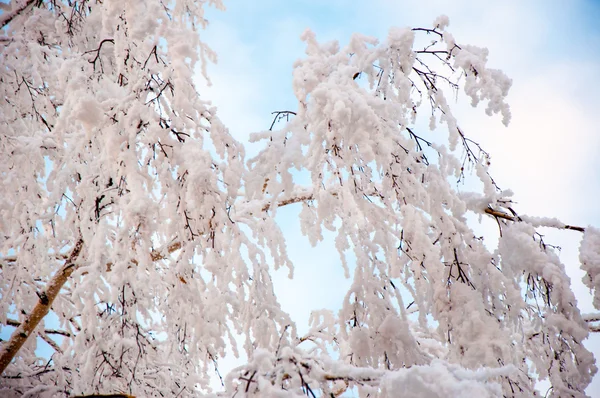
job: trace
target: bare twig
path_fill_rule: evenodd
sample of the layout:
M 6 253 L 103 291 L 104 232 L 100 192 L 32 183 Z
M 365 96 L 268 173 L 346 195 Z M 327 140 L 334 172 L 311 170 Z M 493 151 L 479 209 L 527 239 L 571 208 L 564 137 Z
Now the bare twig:
M 268 131 L 272 131 L 273 128 L 276 123 L 277 122 L 285 118 L 287 122 L 288 120 L 289 122 L 290 115 L 296 115 L 296 112 L 290 111 L 275 111 L 271 114 L 275 115 L 272 123 Z
M 84 52 L 84 54 L 86 54 L 95 53 L 95 57 L 93 59 L 88 61 L 89 63 L 93 64 L 94 71 L 96 68 L 96 63 L 99 59 L 100 63 L 100 67 L 103 72 L 103 70 L 102 61 L 100 57 L 100 54 L 103 44 L 109 42 L 107 43 L 112 43 L 114 46 L 114 39 L 103 39 L 99 44 L 98 48 L 97 49 Z

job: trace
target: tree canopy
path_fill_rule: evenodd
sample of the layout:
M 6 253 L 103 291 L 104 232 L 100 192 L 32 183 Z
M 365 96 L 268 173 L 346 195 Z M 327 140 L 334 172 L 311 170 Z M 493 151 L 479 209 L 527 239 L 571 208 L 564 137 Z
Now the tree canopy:
M 506 99 L 512 82 L 504 73 L 487 65 L 488 50 L 465 44 L 448 32 L 448 18 L 442 15 L 427 27 L 391 28 L 383 41 L 356 33 L 347 44 L 320 42 L 310 29 L 302 34 L 307 54 L 293 66 L 293 88 L 298 107 L 275 112 L 271 127 L 250 137 L 263 146 L 255 156 L 246 156 L 244 144 L 233 138 L 213 107 L 193 83 L 194 71 L 215 60 L 215 54 L 202 39 L 205 5 L 224 8 L 220 0 L 129 1 L 15 0 L 0 4 L 0 185 L 0 327 L 12 330 L 11 338 L 0 343 L 0 391 L 35 396 L 88 396 L 103 394 L 168 397 L 339 396 L 351 392 L 366 397 L 429 396 L 534 397 L 539 380 L 551 382 L 550 397 L 581 397 L 597 370 L 594 357 L 582 344 L 600 316 L 581 314 L 568 277 L 554 247 L 536 230 L 541 227 L 568 229 L 583 235 L 579 256 L 596 308 L 600 310 L 600 231 L 593 227 L 572 226 L 556 219 L 518 214 L 511 191 L 500 189 L 489 172 L 490 154 L 462 129 L 451 108 L 453 95 L 461 89 L 477 107 L 509 124 L 511 115 Z M 339 312 L 315 309 L 308 334 L 300 335 L 290 315 L 281 308 L 273 288 L 272 271 L 285 267 L 293 277 L 294 265 L 287 254 L 286 240 L 275 217 L 281 206 L 301 206 L 301 230 L 314 246 L 323 240 L 323 231 L 332 231 L 345 273 L 352 281 Z M 495 218 L 500 232 L 497 244 L 473 233 L 472 216 Z M 248 361 L 225 376 L 218 373 L 218 361 L 229 351 L 246 354 Z M 36 347 L 43 340 L 55 350 L 50 358 L 37 356 Z M 472 192 L 456 185 L 470 175 L 477 181 Z M 217 374 L 224 388 L 215 390 L 210 380 Z

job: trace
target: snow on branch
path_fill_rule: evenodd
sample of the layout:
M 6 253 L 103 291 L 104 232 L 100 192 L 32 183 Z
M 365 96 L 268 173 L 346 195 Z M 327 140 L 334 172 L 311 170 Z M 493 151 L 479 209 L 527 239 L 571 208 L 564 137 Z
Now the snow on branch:
M 551 227 L 560 229 L 573 230 L 581 232 L 585 232 L 585 228 L 577 226 L 568 225 L 561 222 L 555 219 L 512 215 L 499 211 L 493 209 L 489 207 L 485 209 L 485 213 L 495 217 L 506 220 L 516 222 L 523 221 L 528 222 L 535 226 L 540 226 Z
M 10 11 L 3 12 L 0 16 L 0 29 L 2 29 L 8 25 L 12 20 L 24 12 L 24 11 L 35 3 L 40 0 L 27 0 L 23 1 L 15 0 L 10 0 L 12 1 L 8 4 L 12 6 Z
M 444 396 L 463 396 L 472 395 L 480 397 L 494 397 L 503 394 L 500 385 L 492 380 L 515 372 L 514 367 L 510 366 L 493 369 L 479 369 L 475 371 L 466 370 L 441 360 L 433 360 L 429 365 L 419 365 L 393 371 L 380 369 L 354 367 L 333 362 L 325 357 L 320 358 L 308 355 L 286 346 L 277 357 L 265 351 L 257 350 L 247 365 L 233 370 L 227 378 L 225 384 L 228 391 L 221 396 L 258 397 L 273 394 L 280 396 L 291 396 L 306 395 L 312 398 L 322 394 L 333 397 L 341 396 L 350 388 L 357 388 L 360 393 L 379 398 L 389 398 L 401 396 L 439 397 Z
M 600 310 L 600 229 L 593 227 L 588 227 L 585 231 L 580 247 L 579 256 L 582 270 L 586 273 L 583 279 L 584 284 L 593 292 L 593 304 L 595 308 Z M 594 322 L 597 321 L 594 317 Z
M 583 318 L 588 324 L 591 332 L 600 332 L 600 313 L 595 313 L 593 314 L 585 314 L 584 313 Z M 597 292 L 597 289 L 593 289 L 596 290 Z
M 362 396 L 385 397 L 414 394 L 530 397 L 540 379 L 550 380 L 555 396 L 581 396 L 596 370 L 593 356 L 582 344 L 596 318 L 581 316 L 564 265 L 535 230 L 540 225 L 584 232 L 581 259 L 592 289 L 598 288 L 598 235 L 594 229 L 565 225 L 557 220 L 516 215 L 489 172 L 489 153 L 470 137 L 455 118 L 449 98 L 463 88 L 474 106 L 484 101 L 487 114 L 500 114 L 505 124 L 511 119 L 506 97 L 512 80 L 488 65 L 488 50 L 458 43 L 447 30 L 448 17 L 438 17 L 430 28 L 391 28 L 383 41 L 355 33 L 347 44 L 320 42 L 311 30 L 302 34 L 307 54 L 294 64 L 292 88 L 297 101 L 293 109 L 274 111 L 269 129 L 250 136 L 261 147 L 250 160 L 194 83 L 195 73 L 216 57 L 197 30 L 205 24 L 203 5 L 222 2 L 175 1 L 101 2 L 56 0 L 28 13 L 33 1 L 14 2 L 0 20 L 12 39 L 1 43 L 0 96 L 6 100 L 1 113 L 1 223 L 0 309 L 12 317 L 1 319 L 16 330 L 0 347 L 1 383 L 19 394 L 53 393 L 89 397 L 107 391 L 138 396 L 339 396 L 352 389 Z M 307 336 L 298 338 L 296 325 L 280 304 L 272 271 L 284 267 L 292 278 L 294 267 L 277 210 L 298 203 L 300 230 L 314 246 L 331 234 L 350 287 L 340 295 L 340 311 L 313 311 Z M 494 216 L 505 231 L 496 248 L 489 248 L 467 222 L 467 211 Z M 223 357 L 245 355 L 250 360 L 222 379 L 225 391 L 213 392 L 211 379 Z M 470 170 L 484 192 L 460 193 L 451 182 L 467 178 Z M 56 350 L 45 366 L 35 354 L 39 336 Z M 444 126 L 448 135 L 418 129 L 424 116 L 432 131 Z M 39 324 L 51 309 L 60 325 Z
M 77 269 L 77 261 L 83 248 L 83 239 L 79 238 L 75 243 L 67 260 L 60 270 L 58 271 L 48 284 L 45 290 L 38 294 L 39 299 L 36 305 L 23 322 L 15 330 L 8 341 L 3 343 L 0 349 L 0 373 L 1 375 L 17 353 L 36 328 L 40 322 L 48 313 L 54 301 L 72 273 Z

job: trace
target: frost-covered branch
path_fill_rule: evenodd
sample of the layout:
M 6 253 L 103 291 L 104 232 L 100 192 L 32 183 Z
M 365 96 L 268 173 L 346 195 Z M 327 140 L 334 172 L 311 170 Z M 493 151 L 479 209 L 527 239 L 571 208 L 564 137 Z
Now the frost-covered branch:
M 83 248 L 83 241 L 80 237 L 74 244 L 70 254 L 62 268 L 52 277 L 44 291 L 38 294 L 39 299 L 36 305 L 21 324 L 16 329 L 11 336 L 9 340 L 3 343 L 0 349 L 0 374 L 2 374 L 23 345 L 33 333 L 39 323 L 48 313 L 54 301 L 59 294 L 61 289 L 78 266 L 77 261 Z
M 218 396 L 227 397 L 258 397 L 273 394 L 289 397 L 303 395 L 311 397 L 321 396 L 334 397 L 342 396 L 349 388 L 356 388 L 359 394 L 379 398 L 389 398 L 401 396 L 461 396 L 474 393 L 482 397 L 494 397 L 501 393 L 500 385 L 492 381 L 515 371 L 512 367 L 474 371 L 466 371 L 444 361 L 434 360 L 431 364 L 414 366 L 395 370 L 375 369 L 367 367 L 359 367 L 337 364 L 324 357 L 307 355 L 286 346 L 279 355 L 275 356 L 267 352 L 258 350 L 247 365 L 233 370 L 226 380 L 227 392 Z
M 510 221 L 516 222 L 525 221 L 529 221 L 540 226 L 554 227 L 555 228 L 562 229 L 573 230 L 581 232 L 585 232 L 585 228 L 561 223 L 555 219 L 545 219 L 522 216 L 511 215 L 500 211 L 495 210 L 491 208 L 486 208 L 485 213 L 498 218 Z
M 582 344 L 594 322 L 581 316 L 563 263 L 535 228 L 544 225 L 584 232 L 580 262 L 600 306 L 600 234 L 592 227 L 572 227 L 552 219 L 518 216 L 489 173 L 489 154 L 460 126 L 448 98 L 462 88 L 474 106 L 483 102 L 489 115 L 500 114 L 505 124 L 511 119 L 506 99 L 511 82 L 503 73 L 488 66 L 487 49 L 459 44 L 447 30 L 448 18 L 441 16 L 428 28 L 392 28 L 383 41 L 356 33 L 346 45 L 319 42 L 310 30 L 303 34 L 307 55 L 295 63 L 292 84 L 297 103 L 292 109 L 274 112 L 270 129 L 251 136 L 263 146 L 251 160 L 220 120 L 215 109 L 194 84 L 194 70 L 203 71 L 215 55 L 203 41 L 204 3 L 222 7 L 221 1 L 149 0 L 129 2 L 45 1 L 31 13 L 15 2 L 2 20 L 20 8 L 19 19 L 4 25 L 7 38 L 0 53 L 0 96 L 5 101 L 0 116 L 1 223 L 0 310 L 16 331 L 0 348 L 3 387 L 20 394 L 97 395 L 107 390 L 138 396 L 192 396 L 212 394 L 211 376 L 219 377 L 218 360 L 242 349 L 249 362 L 222 378 L 222 396 L 337 396 L 352 388 L 361 396 L 384 397 L 422 393 L 531 397 L 540 378 L 550 380 L 554 396 L 581 396 L 596 371 L 593 356 Z M 300 230 L 314 246 L 332 232 L 343 272 L 350 281 L 339 312 L 313 311 L 307 336 L 298 338 L 295 323 L 279 304 L 271 272 L 282 267 L 295 271 L 276 215 L 279 208 L 294 204 L 300 206 Z M 503 231 L 496 247 L 489 247 L 468 222 L 468 211 L 497 218 Z M 57 351 L 44 366 L 35 353 L 39 336 Z M 473 177 L 483 192 L 458 192 L 452 181 Z M 38 323 L 51 310 L 60 326 Z M 416 128 L 428 119 L 430 130 L 447 129 L 448 135 Z
M 64 337 L 72 337 L 72 335 L 70 332 L 62 330 L 50 329 L 45 329 L 44 328 L 43 333 L 48 334 L 60 335 Z M 6 325 L 11 326 L 16 328 L 20 327 L 21 324 L 22 323 L 11 319 L 7 319 L 6 321 Z
M 0 29 L 4 28 L 15 18 L 21 14 L 35 3 L 39 2 L 39 0 L 10 0 L 12 1 L 8 4 L 12 6 L 10 11 L 3 12 L 0 16 Z
M 53 339 L 47 335 L 52 334 L 60 335 L 66 337 L 72 337 L 71 333 L 65 331 L 49 329 L 45 329 L 38 332 L 40 337 L 50 346 L 57 352 L 63 352 Z M 7 325 L 17 328 L 20 327 L 21 323 L 10 319 L 9 318 L 6 322 Z
M 591 332 L 600 332 L 600 313 L 595 313 L 593 314 L 585 314 L 584 313 L 583 318 L 588 324 L 589 328 Z

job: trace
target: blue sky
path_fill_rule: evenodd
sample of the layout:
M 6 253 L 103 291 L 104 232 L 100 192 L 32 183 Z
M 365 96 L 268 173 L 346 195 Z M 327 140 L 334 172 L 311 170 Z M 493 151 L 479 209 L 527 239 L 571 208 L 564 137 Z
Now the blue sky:
M 309 26 L 320 40 L 338 40 L 344 44 L 354 31 L 384 39 L 391 26 L 430 26 L 439 14 L 450 16 L 450 30 L 458 42 L 483 46 L 490 50 L 489 65 L 502 70 L 514 80 L 508 100 L 512 108 L 513 119 L 508 128 L 503 126 L 499 117 L 487 117 L 481 109 L 472 109 L 466 101 L 454 107 L 467 134 L 480 142 L 492 154 L 492 174 L 501 187 L 513 189 L 519 212 L 530 215 L 556 217 L 570 224 L 600 226 L 600 157 L 596 154 L 600 146 L 600 133 L 596 119 L 600 105 L 600 24 L 600 1 L 465 1 L 404 1 L 376 0 L 368 2 L 333 0 L 251 1 L 234 0 L 225 2 L 227 12 L 208 11 L 207 16 L 211 24 L 202 37 L 219 55 L 218 65 L 208 68 L 213 86 L 206 88 L 199 78 L 200 93 L 218 105 L 220 117 L 239 140 L 246 143 L 249 133 L 269 129 L 272 110 L 296 109 L 291 86 L 292 64 L 303 55 L 303 44 L 298 37 Z M 305 330 L 310 310 L 323 307 L 334 309 L 339 308 L 350 281 L 344 279 L 338 256 L 330 239 L 313 250 L 301 234 L 295 217 L 298 209 L 291 208 L 280 211 L 278 216 L 288 240 L 288 248 L 296 266 L 294 281 L 286 279 L 287 272 L 280 272 L 274 280 L 282 306 L 291 313 L 301 332 Z M 592 312 L 591 299 L 581 280 L 577 252 L 581 235 L 572 231 L 549 231 L 545 239 L 562 247 L 561 259 L 567 267 L 583 312 Z M 493 235 L 498 228 L 492 220 L 485 220 L 477 229 Z M 595 335 L 586 345 L 600 358 L 600 336 Z M 591 396 L 600 396 L 600 377 L 596 377 L 588 392 Z

